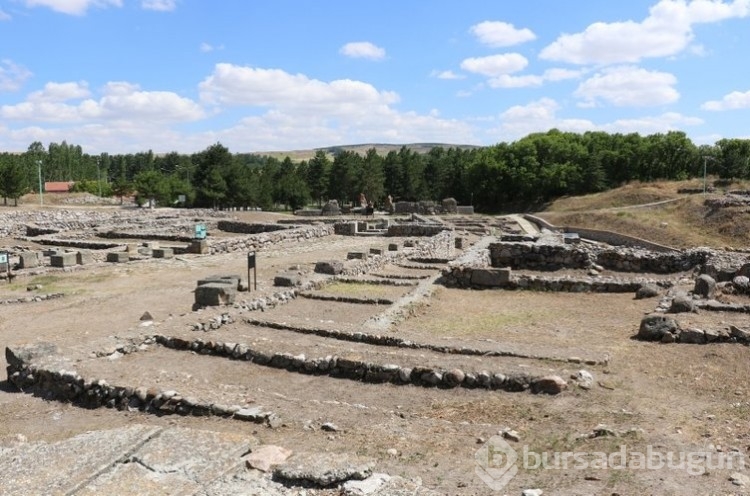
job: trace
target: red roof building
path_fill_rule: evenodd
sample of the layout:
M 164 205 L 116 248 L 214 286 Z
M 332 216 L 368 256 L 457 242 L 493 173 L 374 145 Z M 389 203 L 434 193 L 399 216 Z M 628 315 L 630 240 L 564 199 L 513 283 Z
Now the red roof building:
M 44 187 L 44 191 L 48 193 L 67 193 L 74 184 L 74 182 L 45 182 Z

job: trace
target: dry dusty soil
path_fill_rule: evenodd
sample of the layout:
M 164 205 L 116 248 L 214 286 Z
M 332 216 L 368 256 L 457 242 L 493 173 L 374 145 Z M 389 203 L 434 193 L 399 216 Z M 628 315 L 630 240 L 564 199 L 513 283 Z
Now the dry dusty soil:
M 244 253 L 211 256 L 185 255 L 169 260 L 148 260 L 119 264 L 98 263 L 74 272 L 57 272 L 0 283 L 0 300 L 28 296 L 27 285 L 41 284 L 36 293 L 64 292 L 64 297 L 50 301 L 0 305 L 1 344 L 51 342 L 74 361 L 77 373 L 109 382 L 171 389 L 215 402 L 261 407 L 277 414 L 283 423 L 275 427 L 223 418 L 164 415 L 102 408 L 91 410 L 26 394 L 5 383 L 0 393 L 0 444 L 7 449 L 28 443 L 62 441 L 87 432 L 136 426 L 198 429 L 246 440 L 252 445 L 271 444 L 309 453 L 332 453 L 375 459 L 378 471 L 416 481 L 440 494 L 519 494 L 526 489 L 542 489 L 545 495 L 621 495 L 748 494 L 749 488 L 730 482 L 733 473 L 750 474 L 739 462 L 750 456 L 750 352 L 740 344 L 668 345 L 633 340 L 642 316 L 654 310 L 658 299 L 635 300 L 632 294 L 578 294 L 449 289 L 415 277 L 437 275 L 438 269 L 387 265 L 377 274 L 412 276 L 401 280 L 426 285 L 431 295 L 403 308 L 402 318 L 383 329 L 371 324 L 389 306 L 343 303 L 299 298 L 261 313 L 232 308 L 191 309 L 196 280 L 212 274 L 246 274 Z M 131 355 L 94 356 L 125 338 L 153 333 L 247 344 L 262 350 L 314 357 L 335 356 L 408 366 L 559 376 L 568 380 L 568 389 L 557 395 L 465 388 L 445 389 L 389 384 L 370 384 L 326 376 L 302 374 L 240 361 L 153 346 Z M 346 252 L 384 246 L 390 239 L 332 236 L 272 248 L 258 253 L 258 291 L 239 294 L 239 300 L 272 294 L 274 275 L 293 266 L 310 271 L 317 260 L 346 258 Z M 485 355 L 445 354 L 436 349 L 377 346 L 268 327 L 263 323 L 390 335 L 418 343 L 487 350 Z M 497 435 L 507 428 L 517 432 L 518 439 L 507 441 L 518 457 L 515 476 L 498 488 L 504 472 L 499 465 L 480 477 L 489 442 L 500 450 Z M 336 283 L 317 292 L 322 295 L 381 298 L 395 301 L 419 287 Z M 232 314 L 233 322 L 210 332 L 194 331 L 191 326 L 223 313 Z M 692 317 L 719 326 L 748 319 L 746 315 L 714 313 Z M 595 378 L 591 389 L 580 388 L 569 378 L 583 368 Z M 602 465 L 599 453 L 622 455 L 632 466 Z M 637 453 L 648 454 L 650 468 L 640 468 Z M 139 320 L 146 310 L 153 316 L 153 324 Z M 291 489 L 292 493 L 316 494 L 314 489 Z M 335 424 L 335 430 L 323 430 L 325 423 Z M 5 472 L 0 478 L 12 481 L 13 475 Z

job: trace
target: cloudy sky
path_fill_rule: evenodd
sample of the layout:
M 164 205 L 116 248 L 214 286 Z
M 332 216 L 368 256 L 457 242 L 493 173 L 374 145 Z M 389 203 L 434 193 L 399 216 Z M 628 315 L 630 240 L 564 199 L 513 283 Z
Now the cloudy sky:
M 517 140 L 527 134 L 552 128 L 577 132 L 592 130 L 648 134 L 682 129 L 699 145 L 723 138 L 750 138 L 750 0 L 631 0 L 625 1 L 571 0 L 0 0 L 0 151 L 23 151 L 34 141 L 80 144 L 86 153 L 123 153 L 143 151 L 193 153 L 220 141 L 234 153 L 291 150 L 346 144 L 431 142 L 486 145 Z

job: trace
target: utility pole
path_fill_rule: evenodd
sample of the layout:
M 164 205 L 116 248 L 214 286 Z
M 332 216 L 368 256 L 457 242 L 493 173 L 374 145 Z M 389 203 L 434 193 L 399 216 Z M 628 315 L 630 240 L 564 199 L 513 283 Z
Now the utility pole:
M 42 162 L 41 160 L 37 160 L 38 170 L 39 191 L 40 199 L 40 206 L 43 206 L 43 189 L 42 178 L 42 174 L 41 170 Z

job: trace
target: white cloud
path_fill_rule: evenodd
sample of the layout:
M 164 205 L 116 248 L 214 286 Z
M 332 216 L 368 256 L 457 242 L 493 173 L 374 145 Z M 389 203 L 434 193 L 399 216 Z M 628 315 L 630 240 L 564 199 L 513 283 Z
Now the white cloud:
M 216 65 L 213 74 L 199 84 L 202 100 L 209 103 L 232 105 L 245 105 L 266 107 L 293 108 L 298 112 L 314 112 L 322 111 L 335 114 L 358 113 L 366 113 L 369 107 L 385 106 L 398 102 L 398 95 L 392 92 L 379 91 L 371 85 L 363 82 L 351 80 L 337 80 L 326 82 L 309 78 L 301 74 L 294 75 L 278 69 L 263 69 L 222 63 Z
M 177 6 L 177 0 L 143 0 L 141 4 L 143 9 L 149 10 L 166 12 L 175 10 Z
M 637 107 L 663 105 L 675 102 L 679 99 L 679 94 L 673 86 L 678 82 L 673 75 L 665 72 L 651 71 L 641 68 L 630 66 L 622 66 L 605 69 L 596 74 L 579 85 L 573 95 L 583 100 L 581 105 L 587 107 L 596 106 L 599 101 L 616 106 L 633 106 Z
M 26 101 L 13 105 L 4 105 L 0 107 L 0 119 L 34 122 L 79 123 L 97 120 L 144 122 L 157 123 L 194 121 L 203 117 L 205 113 L 197 103 L 171 92 L 151 91 L 141 91 L 137 85 L 121 82 L 107 83 L 103 91 L 103 96 L 98 100 L 91 99 L 86 83 L 48 83 L 43 90 L 31 93 Z
M 81 99 L 89 97 L 90 93 L 87 82 L 76 82 L 60 83 L 50 82 L 45 85 L 43 90 L 31 93 L 28 97 L 28 101 L 39 102 L 63 102 L 68 100 Z
M 721 100 L 708 101 L 701 105 L 701 109 L 712 111 L 718 111 L 750 108 L 750 91 L 742 92 L 738 91 L 734 91 L 724 96 Z
M 72 15 L 84 15 L 90 7 L 105 8 L 111 6 L 118 7 L 122 7 L 122 0 L 25 0 L 25 4 L 29 7 L 46 7 L 57 12 Z
M 652 7 L 647 18 L 640 22 L 630 20 L 610 23 L 599 22 L 589 25 L 583 32 L 572 34 L 563 34 L 555 41 L 543 49 L 540 54 L 541 59 L 583 64 L 635 63 L 645 58 L 671 56 L 683 51 L 693 39 L 692 25 L 700 23 L 716 22 L 724 19 L 747 16 L 750 9 L 749 0 L 736 0 L 730 3 L 712 0 L 694 0 L 688 4 L 682 0 L 661 0 Z
M 467 58 L 461 62 L 460 67 L 466 71 L 483 75 L 490 77 L 495 77 L 520 71 L 528 65 L 528 60 L 523 56 L 517 53 L 508 53 L 506 54 L 500 54 L 483 57 Z
M 500 122 L 499 126 L 489 130 L 490 134 L 504 141 L 513 141 L 535 132 L 544 132 L 550 129 L 555 128 L 565 131 L 580 132 L 591 130 L 596 127 L 591 121 L 580 119 L 560 119 L 556 114 L 560 107 L 557 102 L 549 98 L 542 98 L 525 105 L 519 105 L 510 107 L 499 116 Z
M 485 21 L 470 27 L 471 33 L 475 35 L 481 43 L 493 47 L 503 47 L 515 45 L 533 40 L 537 37 L 532 31 L 526 28 L 522 29 L 517 29 L 511 24 L 498 21 Z
M 527 75 L 515 76 L 504 74 L 497 77 L 489 79 L 487 83 L 492 88 L 510 88 L 533 87 L 541 86 L 544 80 L 542 76 L 532 75 Z
M 459 74 L 457 74 L 450 70 L 443 71 L 432 71 L 431 76 L 438 79 L 449 80 L 454 80 L 465 79 L 466 76 Z
M 344 45 L 339 51 L 343 55 L 353 58 L 363 58 L 373 60 L 381 60 L 385 58 L 386 54 L 384 49 L 369 42 L 351 42 Z
M 401 112 L 392 106 L 400 101 L 398 95 L 392 92 L 379 90 L 371 85 L 360 81 L 349 80 L 319 81 L 300 74 L 293 75 L 277 69 L 264 69 L 217 63 L 213 73 L 200 84 L 201 97 L 204 102 L 228 106 L 246 106 L 266 108 L 265 113 L 244 118 L 234 126 L 220 132 L 221 141 L 229 146 L 235 142 L 240 149 L 261 151 L 306 148 L 328 143 L 366 142 L 370 141 L 397 142 L 425 141 L 455 143 L 473 143 L 477 141 L 469 124 L 458 120 L 441 118 L 435 113 L 424 115 L 411 112 Z
M 8 59 L 0 60 L 0 91 L 15 91 L 21 88 L 24 82 L 31 77 L 32 73 L 24 67 L 19 65 Z
M 619 119 L 613 122 L 601 126 L 600 129 L 610 133 L 636 133 L 645 134 L 663 133 L 675 130 L 683 130 L 688 126 L 695 126 L 703 124 L 703 120 L 699 118 L 686 116 L 673 112 L 668 112 L 657 116 L 645 116 L 640 118 L 628 119 Z
M 202 42 L 200 45 L 199 50 L 203 53 L 209 53 L 218 50 L 222 50 L 224 49 L 224 45 L 220 45 L 216 46 L 210 44 L 206 42 Z
M 631 119 L 621 119 L 608 123 L 598 124 L 586 119 L 563 118 L 557 115 L 561 108 L 557 102 L 549 98 L 543 98 L 524 105 L 511 106 L 499 116 L 499 124 L 493 128 L 488 130 L 488 134 L 494 139 L 502 141 L 511 141 L 519 139 L 535 132 L 545 132 L 550 129 L 555 128 L 564 131 L 580 133 L 599 130 L 611 133 L 639 133 L 644 134 L 662 133 L 672 130 L 680 130 L 690 126 L 696 126 L 704 123 L 701 119 L 682 115 L 678 113 L 670 112 L 655 116 L 647 116 Z
M 12 19 L 11 15 L 0 9 L 0 21 L 8 21 Z

